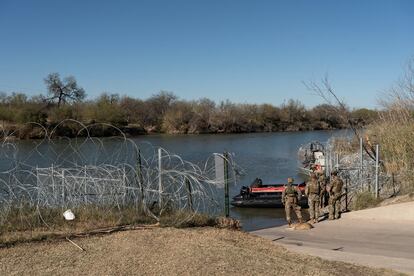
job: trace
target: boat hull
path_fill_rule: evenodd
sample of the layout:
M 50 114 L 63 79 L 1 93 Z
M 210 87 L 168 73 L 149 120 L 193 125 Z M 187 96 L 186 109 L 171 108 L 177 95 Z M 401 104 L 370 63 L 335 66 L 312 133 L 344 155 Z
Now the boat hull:
M 234 207 L 249 208 L 284 208 L 284 205 L 282 204 L 281 195 L 277 197 L 273 198 L 260 198 L 262 199 L 254 198 L 244 198 L 240 195 L 233 197 L 233 199 L 231 203 Z M 307 207 L 307 197 L 305 196 L 301 196 L 303 197 L 299 200 L 299 204 L 303 207 Z
M 264 208 L 283 208 L 284 206 L 282 202 L 282 194 L 285 188 L 284 184 L 272 184 L 268 185 L 263 185 L 259 187 L 249 187 L 243 186 L 239 194 L 232 198 L 231 204 L 236 207 Z M 293 184 L 301 191 L 302 195 L 298 203 L 302 206 L 307 206 L 307 198 L 304 193 L 305 187 L 305 183 L 299 184 Z

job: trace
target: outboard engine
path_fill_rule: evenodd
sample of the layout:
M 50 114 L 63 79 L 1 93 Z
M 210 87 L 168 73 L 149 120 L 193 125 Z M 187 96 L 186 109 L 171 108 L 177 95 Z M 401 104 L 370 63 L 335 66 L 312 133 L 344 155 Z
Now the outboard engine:
M 249 197 L 250 195 L 250 188 L 246 186 L 242 186 L 241 191 L 240 189 L 240 194 L 243 198 L 244 199 Z

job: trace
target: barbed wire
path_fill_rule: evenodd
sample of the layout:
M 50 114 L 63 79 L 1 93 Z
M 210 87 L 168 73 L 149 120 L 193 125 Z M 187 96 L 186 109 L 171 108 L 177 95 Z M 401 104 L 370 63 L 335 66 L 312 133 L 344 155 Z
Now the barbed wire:
M 36 123 L 26 124 L 25 128 L 38 128 L 43 134 L 43 139 L 24 141 L 16 141 L 15 136 L 19 129 L 9 133 L 3 133 L 0 151 L 0 224 L 6 223 L 12 212 L 24 214 L 24 209 L 34 210 L 47 226 L 51 224 L 41 212 L 50 209 L 64 210 L 92 206 L 97 207 L 102 211 L 115 209 L 133 208 L 145 215 L 159 221 L 161 217 L 169 212 L 178 212 L 177 223 L 190 219 L 197 213 L 218 214 L 223 206 L 219 202 L 218 190 L 222 188 L 222 181 L 216 179 L 215 174 L 214 159 L 210 156 L 202 166 L 187 161 L 163 148 L 157 148 L 149 143 L 138 143 L 127 137 L 120 129 L 108 124 L 96 124 L 86 125 L 74 120 L 65 120 L 50 130 Z M 79 130 L 74 138 L 56 136 L 58 128 L 68 123 L 78 125 Z M 120 134 L 118 136 L 102 138 L 93 137 L 90 130 L 97 127 L 111 128 Z M 234 181 L 242 170 L 236 164 L 230 154 L 229 161 L 232 181 Z M 158 152 L 160 151 L 161 161 Z

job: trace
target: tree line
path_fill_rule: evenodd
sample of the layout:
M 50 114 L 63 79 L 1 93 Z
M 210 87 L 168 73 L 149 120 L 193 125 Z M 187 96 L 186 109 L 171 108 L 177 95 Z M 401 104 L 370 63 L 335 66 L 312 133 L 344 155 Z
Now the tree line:
M 33 122 L 46 127 L 52 127 L 57 126 L 62 135 L 75 135 L 78 127 L 70 123 L 60 124 L 63 120 L 72 119 L 86 124 L 107 123 L 117 127 L 126 133 L 133 135 L 151 133 L 186 134 L 217 133 L 240 133 L 338 129 L 345 128 L 349 125 L 331 104 L 323 104 L 308 108 L 298 100 L 290 100 L 278 106 L 267 104 L 244 104 L 234 103 L 228 100 L 217 103 L 207 98 L 191 101 L 180 99 L 171 92 L 162 91 L 146 99 L 141 99 L 117 94 L 103 93 L 95 99 L 86 99 L 86 93 L 77 83 L 75 77 L 60 78 L 59 73 L 48 74 L 44 81 L 47 89 L 47 94 L 28 97 L 23 93 L 0 93 L 0 118 L 3 130 L 16 128 L 26 123 Z M 373 121 L 378 115 L 376 111 L 367 109 L 360 109 L 352 110 L 348 109 L 349 115 L 356 124 L 363 126 Z M 97 135 L 112 135 L 112 133 L 101 133 Z M 30 136 L 35 136 L 29 133 L 23 136 Z

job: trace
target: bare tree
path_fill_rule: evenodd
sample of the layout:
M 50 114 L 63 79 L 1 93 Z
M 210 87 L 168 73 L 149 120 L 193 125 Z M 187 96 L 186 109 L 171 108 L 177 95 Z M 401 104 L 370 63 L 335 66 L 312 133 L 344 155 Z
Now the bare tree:
M 307 89 L 315 93 L 323 99 L 330 105 L 337 110 L 338 114 L 345 120 L 358 138 L 362 137 L 360 130 L 356 124 L 355 124 L 350 115 L 350 112 L 348 112 L 348 108 L 344 101 L 339 99 L 335 92 L 330 83 L 327 74 L 321 81 L 320 83 L 312 82 L 303 82 L 303 83 Z M 375 149 L 368 143 L 363 143 L 363 147 L 368 156 L 374 160 L 375 160 Z
M 48 95 L 50 96 L 49 101 L 57 101 L 57 106 L 60 107 L 63 103 L 80 101 L 84 99 L 86 95 L 84 89 L 78 86 L 76 79 L 72 76 L 67 77 L 62 81 L 58 73 L 50 73 L 44 80 L 48 90 Z

